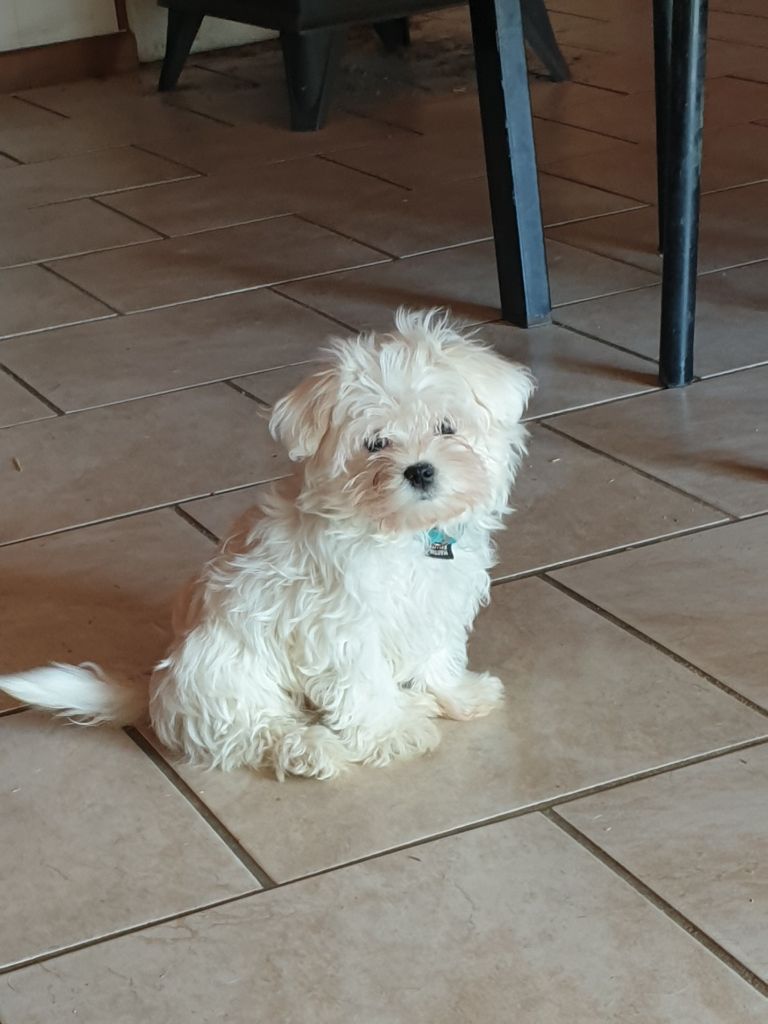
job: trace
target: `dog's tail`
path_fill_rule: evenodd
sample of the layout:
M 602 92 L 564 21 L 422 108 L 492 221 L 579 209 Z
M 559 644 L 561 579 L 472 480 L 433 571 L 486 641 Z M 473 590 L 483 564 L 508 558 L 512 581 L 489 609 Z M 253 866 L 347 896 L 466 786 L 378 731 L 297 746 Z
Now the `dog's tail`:
M 118 726 L 131 724 L 142 718 L 148 707 L 148 688 L 142 684 L 135 685 L 110 678 L 97 666 L 91 663 L 73 666 L 54 663 L 46 667 L 39 668 L 0 678 L 0 689 L 19 701 L 77 720 L 80 724 L 95 725 L 108 723 Z

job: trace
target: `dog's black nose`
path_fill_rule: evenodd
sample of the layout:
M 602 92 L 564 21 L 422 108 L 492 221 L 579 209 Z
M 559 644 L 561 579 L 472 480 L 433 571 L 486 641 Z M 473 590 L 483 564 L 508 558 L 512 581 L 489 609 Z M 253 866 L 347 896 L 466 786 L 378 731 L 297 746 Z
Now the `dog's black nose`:
M 404 477 L 414 488 L 421 489 L 426 489 L 434 482 L 435 470 L 432 464 L 425 462 L 420 462 L 409 466 L 404 471 Z

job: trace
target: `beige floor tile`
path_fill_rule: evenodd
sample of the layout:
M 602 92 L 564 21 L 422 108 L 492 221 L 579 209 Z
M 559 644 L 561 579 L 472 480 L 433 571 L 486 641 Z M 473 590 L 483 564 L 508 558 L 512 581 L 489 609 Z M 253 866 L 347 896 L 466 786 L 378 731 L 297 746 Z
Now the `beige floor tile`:
M 617 17 L 608 23 L 574 14 L 564 14 L 553 11 L 550 17 L 552 25 L 558 40 L 562 45 L 582 47 L 584 49 L 612 54 L 618 51 L 630 49 L 634 52 L 648 51 L 651 47 L 651 19 L 638 17 L 635 10 L 635 17 Z
M 697 288 L 694 366 L 697 374 L 712 374 L 768 361 L 768 337 L 764 328 L 768 310 L 768 260 L 743 267 L 708 274 L 699 279 Z M 660 288 L 653 287 L 561 308 L 555 313 L 558 321 L 594 336 L 613 342 L 653 358 L 657 358 L 659 346 Z
M 240 170 L 244 167 L 323 154 L 334 154 L 358 147 L 385 144 L 400 149 L 409 144 L 414 137 L 413 133 L 366 118 L 336 112 L 325 128 L 316 132 L 290 132 L 285 121 L 276 127 L 268 123 L 230 127 L 213 122 L 188 135 L 155 139 L 143 145 L 148 150 L 204 173 L 222 173 Z
M 657 386 L 655 368 L 646 362 L 556 326 L 544 326 L 529 330 L 518 329 L 507 324 L 488 324 L 478 332 L 478 337 L 512 360 L 530 367 L 537 381 L 537 389 L 528 408 L 527 417 L 538 417 L 653 389 Z M 237 384 L 270 406 L 312 371 L 313 363 L 306 363 L 262 372 L 238 379 Z
M 409 188 L 430 187 L 433 183 L 443 181 L 457 181 L 485 174 L 485 164 L 481 133 L 479 127 L 463 134 L 459 144 L 456 131 L 450 129 L 423 137 L 396 139 L 334 154 L 334 160 Z M 614 147 L 617 140 L 598 134 L 535 118 L 535 137 L 537 157 L 541 165 L 553 163 L 585 153 L 592 153 Z
M 33 209 L 20 209 L 8 212 L 3 218 L 6 232 L 0 242 L 0 267 L 7 267 L 148 241 L 158 237 L 155 233 L 86 198 L 72 202 Z
M 710 69 L 714 63 L 720 75 L 732 75 L 741 79 L 765 83 L 768 82 L 768 69 L 765 63 L 764 47 L 725 42 L 717 39 L 709 39 L 708 44 L 708 52 L 707 63 Z
M 214 551 L 210 542 L 169 508 L 0 548 L 0 591 L 7 625 L 0 657 L 0 674 L 19 671 L 54 661 L 69 663 L 93 661 L 140 684 L 164 652 L 169 636 L 171 604 L 176 591 L 197 572 Z
M 768 258 L 768 181 L 704 196 L 701 202 L 699 253 L 699 272 L 704 273 Z M 547 234 L 554 239 L 653 271 L 660 272 L 661 259 L 657 251 L 658 229 L 656 208 L 649 208 L 614 214 L 551 229 Z
M 507 519 L 507 529 L 498 535 L 498 563 L 492 572 L 496 578 L 524 573 L 705 524 L 723 520 L 722 515 L 697 502 L 679 495 L 617 463 L 587 450 L 540 427 L 533 426 L 529 454 L 524 460 L 510 501 L 516 511 Z
M 256 398 L 266 406 L 272 406 L 278 400 L 299 384 L 308 376 L 312 374 L 318 364 L 318 360 L 322 361 L 322 355 L 308 362 L 291 364 L 275 369 L 237 378 L 234 383 Z M 339 335 L 344 336 L 346 332 L 338 331 Z
M 224 493 L 186 503 L 182 506 L 184 510 L 220 540 L 226 539 L 230 534 L 232 528 L 242 515 L 258 503 L 269 485 L 258 485 Z
M 20 165 L 0 171 L 0 207 L 15 209 L 55 203 L 193 176 L 195 172 L 157 156 L 131 147 L 120 147 L 27 165 Z
M 145 922 L 258 888 L 258 883 L 133 742 L 120 731 L 76 728 L 29 712 L 0 719 L 2 733 L 2 785 L 6 839 L 2 845 L 2 873 L 13 882 L 13 899 L 6 901 L 0 933 L 0 961 L 4 966 Z
M 560 160 L 540 162 L 541 168 L 550 173 L 648 203 L 656 202 L 655 146 L 648 144 L 634 144 L 616 141 L 609 151 Z M 752 124 L 723 129 L 705 136 L 702 187 L 705 192 L 764 180 L 768 173 L 768 129 Z
M 330 271 L 380 262 L 386 258 L 375 251 L 295 217 L 287 216 L 123 249 L 105 254 L 72 258 L 55 264 L 58 273 L 123 312 L 132 312 L 264 286 Z
M 610 136 L 577 128 L 540 118 L 534 118 L 534 132 L 538 167 L 542 170 L 548 170 L 550 166 L 588 154 L 609 153 L 614 150 L 622 148 L 622 142 Z
M 114 314 L 105 306 L 42 267 L 24 266 L 0 272 L 0 338 L 46 329 L 58 325 L 110 317 Z
M 72 119 L 56 116 L 44 126 L 8 128 L 0 117 L 0 150 L 26 163 L 69 157 L 98 150 L 136 144 L 150 144 L 156 139 L 180 138 L 185 140 L 201 128 L 207 128 L 214 123 L 192 112 L 167 106 L 158 107 L 148 110 L 145 105 L 121 106 L 117 113 L 112 104 L 105 103 L 104 109 L 85 117 L 77 115 Z
M 406 192 L 372 177 L 315 157 L 275 164 L 130 191 L 111 196 L 102 201 L 107 205 L 172 236 L 236 224 L 282 214 L 299 213 L 333 228 L 336 217 L 354 225 L 357 216 L 364 217 L 374 203 L 384 210 L 391 210 Z M 355 239 L 360 234 L 348 231 Z
M 369 200 L 359 203 L 316 204 L 311 210 L 312 217 L 319 223 L 396 256 L 408 256 L 492 237 L 492 231 L 487 182 L 484 176 L 458 182 L 441 182 L 429 187 L 401 193 L 380 191 Z M 638 202 L 545 174 L 538 177 L 544 225 L 553 225 L 634 207 Z
M 46 405 L 10 377 L 0 370 L 0 428 L 12 425 L 51 417 L 55 415 Z
M 1 153 L 0 154 L 0 169 L 16 166 L 18 162 Z
M 427 136 L 410 135 L 333 154 L 334 161 L 407 188 L 430 188 L 434 183 L 456 181 L 477 177 L 484 173 L 484 157 L 481 132 L 479 128 L 459 139 L 453 131 Z
M 542 116 L 567 124 L 634 142 L 655 143 L 655 93 L 650 86 L 647 91 L 633 93 L 628 96 L 606 93 L 602 96 L 581 97 L 572 101 L 562 94 Z M 705 102 L 705 123 L 707 131 L 748 123 L 764 116 L 768 108 L 768 88 L 764 84 L 727 77 L 707 79 Z
M 713 11 L 709 19 L 709 33 L 713 39 L 718 39 L 755 46 L 768 47 L 768 18 L 763 17 L 757 18 L 739 13 Z
M 599 563 L 566 569 L 556 575 L 561 581 L 768 709 L 768 683 L 765 672 L 765 581 L 768 568 L 768 519 L 760 517 L 685 538 L 678 538 L 639 551 L 620 554 Z
M 765 808 L 768 789 L 768 747 L 762 746 L 630 785 L 562 807 L 562 815 L 762 978 L 768 981 L 768 896 L 764 882 L 764 859 L 760 853 L 768 847 L 768 815 Z
M 75 1015 L 84 1024 L 100 1024 L 105 1018 L 124 1024 L 139 1018 L 147 1024 L 181 1024 L 193 1018 L 247 1020 L 255 1007 L 268 1019 L 326 1024 L 372 1024 L 515 1020 L 519 1024 L 613 1024 L 633 1018 L 646 1024 L 722 1024 L 729 1020 L 757 1024 L 763 1018 L 763 997 L 574 842 L 540 817 L 501 823 L 279 890 L 261 894 L 16 972 L 2 980 L 0 1007 L 8 1024 L 51 1024 Z
M 122 110 L 127 104 L 147 100 L 143 105 L 145 114 L 166 103 L 166 97 L 156 92 L 158 66 L 145 64 L 134 70 L 120 74 L 79 80 L 24 90 L 18 93 L 19 97 L 44 108 L 75 119 L 87 118 L 95 113 L 101 115 L 119 106 Z
M 0 123 L 3 129 L 28 128 L 40 128 L 57 123 L 62 119 L 54 113 L 27 102 L 15 96 L 0 96 Z
M 653 66 L 651 58 L 646 52 L 613 54 L 581 51 L 567 45 L 562 48 L 574 82 L 625 94 L 647 90 L 653 82 Z
M 360 270 L 280 286 L 278 290 L 355 328 L 389 329 L 392 322 L 392 311 L 400 304 L 416 309 L 447 305 L 457 316 L 475 323 L 497 319 L 500 314 L 494 248 L 490 241 L 439 251 Z M 653 284 L 654 277 L 647 272 L 610 261 L 552 241 L 547 247 L 552 300 L 555 305 L 587 299 L 591 294 L 605 294 Z
M 591 339 L 554 325 L 549 325 L 526 330 L 501 323 L 483 327 L 478 335 L 507 357 L 530 368 L 537 382 L 537 387 L 526 413 L 527 419 L 643 392 L 657 387 L 656 367 L 611 347 L 597 344 Z
M 768 470 L 765 463 L 766 410 L 768 406 L 768 368 L 762 367 L 714 378 L 681 391 L 671 390 L 631 399 L 624 403 L 567 414 L 556 421 L 557 429 L 614 456 L 733 514 L 744 515 L 768 509 Z
M 0 354 L 5 364 L 66 412 L 161 393 L 312 358 L 317 348 L 339 329 L 325 318 L 267 290 L 261 289 L 134 315 L 6 341 Z
M 410 89 L 395 98 L 373 96 L 345 98 L 345 105 L 369 117 L 425 135 L 442 134 L 453 131 L 468 136 L 476 136 L 481 131 L 480 108 L 476 91 L 448 96 L 429 93 L 414 93 Z
M 267 427 L 253 402 L 222 384 L 132 402 L 52 420 L 9 428 L 0 432 L 0 493 L 8 497 L 0 519 L 0 542 L 6 542 L 128 513 L 279 476 L 287 459 L 268 438 Z M 14 457 L 23 467 L 21 474 L 14 468 Z
M 286 880 L 466 824 L 763 734 L 765 719 L 655 650 L 537 579 L 494 587 L 490 609 L 482 613 L 471 644 L 473 665 L 498 672 L 508 686 L 506 709 L 473 723 L 440 723 L 444 742 L 433 756 L 383 769 L 357 768 L 329 786 L 291 779 L 281 785 L 268 775 L 243 770 L 228 775 L 177 768 L 195 791 L 275 879 Z
M 762 0 L 713 0 L 712 9 L 718 11 L 753 15 L 754 16 L 765 16 L 765 9 Z

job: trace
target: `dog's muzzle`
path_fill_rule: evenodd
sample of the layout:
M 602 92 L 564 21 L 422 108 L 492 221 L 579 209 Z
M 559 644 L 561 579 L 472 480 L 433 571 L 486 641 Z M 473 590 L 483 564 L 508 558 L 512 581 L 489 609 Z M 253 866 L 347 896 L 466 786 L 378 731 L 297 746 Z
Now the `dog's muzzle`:
M 435 468 L 431 463 L 425 462 L 420 462 L 409 466 L 404 471 L 404 477 L 412 487 L 418 490 L 427 490 L 433 485 L 435 477 Z

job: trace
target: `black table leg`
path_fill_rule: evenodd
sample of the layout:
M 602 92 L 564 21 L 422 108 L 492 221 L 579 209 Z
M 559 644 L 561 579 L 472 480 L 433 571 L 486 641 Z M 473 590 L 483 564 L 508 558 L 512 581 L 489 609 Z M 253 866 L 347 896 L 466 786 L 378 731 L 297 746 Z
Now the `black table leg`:
M 678 387 L 690 383 L 693 377 L 693 357 L 703 116 L 706 46 L 707 0 L 674 0 L 672 27 L 671 58 L 664 196 L 663 264 L 659 371 L 660 381 L 665 387 Z
M 659 252 L 663 252 L 663 230 L 665 201 L 664 196 L 665 186 L 668 110 L 670 83 L 672 28 L 672 15 L 674 0 L 653 0 L 653 29 L 654 51 L 656 131 L 657 177 L 658 245 Z
M 551 310 L 547 268 L 539 197 L 520 0 L 470 0 L 477 80 L 482 115 L 487 173 L 494 233 L 502 315 L 507 321 L 525 327 L 548 321 Z

